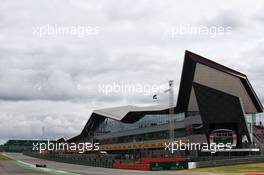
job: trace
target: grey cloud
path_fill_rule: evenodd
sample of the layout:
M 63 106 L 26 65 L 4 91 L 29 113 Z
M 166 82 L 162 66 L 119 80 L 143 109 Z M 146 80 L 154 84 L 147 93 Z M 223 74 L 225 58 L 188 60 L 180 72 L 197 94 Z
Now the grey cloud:
M 230 10 L 225 10 L 218 13 L 213 17 L 207 21 L 207 25 L 210 26 L 221 26 L 227 28 L 225 27 L 230 27 L 234 30 L 238 29 L 244 25 L 244 23 L 241 15 L 234 11 Z
M 2 66 L 0 79 L 2 83 L 0 86 L 0 98 L 3 100 L 71 100 L 79 100 L 102 99 L 105 97 L 96 97 L 105 94 L 96 94 L 98 84 L 103 83 L 127 81 L 132 82 L 139 77 L 143 78 L 149 82 L 158 80 L 162 76 L 166 75 L 171 80 L 170 71 L 173 72 L 175 68 L 179 68 L 177 61 L 172 61 L 164 62 L 165 55 L 154 55 L 146 53 L 129 53 L 118 55 L 113 59 L 105 57 L 106 53 L 97 55 L 94 53 L 89 51 L 81 57 L 75 55 L 72 51 L 68 51 L 69 56 L 60 55 L 60 50 L 50 52 L 46 54 L 45 51 L 39 55 L 44 55 L 45 59 L 41 56 L 37 55 L 32 58 L 28 51 L 16 53 L 12 53 L 7 50 L 3 54 L 0 61 L 4 65 L 11 65 L 8 67 Z M 5 55 L 13 55 L 17 58 L 10 59 L 6 58 Z M 154 71 L 159 77 L 152 77 Z M 85 88 L 81 89 L 77 86 L 85 86 Z M 141 83 L 142 79 L 135 82 Z
M 132 1 L 126 0 L 122 1 L 122 2 L 114 0 L 114 1 L 108 1 L 104 7 L 104 10 L 106 17 L 114 21 L 124 20 L 125 21 L 148 20 L 152 19 L 160 13 L 156 5 L 158 5 L 157 1 L 145 0 L 141 1 L 141 0 Z M 150 6 L 151 3 L 151 8 Z
M 14 137 L 13 131 L 19 133 L 19 138 L 39 137 L 44 120 L 47 131 L 47 137 L 53 137 L 76 134 L 81 130 L 93 109 L 129 104 L 140 105 L 163 103 L 167 103 L 167 96 L 163 95 L 159 101 L 153 101 L 150 96 L 139 93 L 130 95 L 119 93 L 106 95 L 98 91 L 99 84 L 123 83 L 122 82 L 146 84 L 166 84 L 169 79 L 175 79 L 176 90 L 179 84 L 181 72 L 184 50 L 190 50 L 221 62 L 248 74 L 250 79 L 261 99 L 263 100 L 263 81 L 262 60 L 263 51 L 261 44 L 246 55 L 244 51 L 263 38 L 261 26 L 249 27 L 251 23 L 244 19 L 245 14 L 252 14 L 251 9 L 264 4 L 260 2 L 254 3 L 239 2 L 231 3 L 229 7 L 222 2 L 214 2 L 214 9 L 209 5 L 213 3 L 207 0 L 196 4 L 189 0 L 179 3 L 172 1 L 165 2 L 148 0 L 138 1 L 117 1 L 113 0 L 97 1 L 74 0 L 40 1 L 28 0 L 23 2 L 19 0 L 13 1 L 3 0 L 0 6 L 0 95 L 0 115 L 1 121 L 0 128 L 7 128 L 1 130 L 0 139 Z M 165 38 L 164 33 L 168 26 L 177 26 L 181 24 L 198 25 L 196 24 L 230 26 L 236 30 L 236 34 L 222 38 L 213 38 L 182 35 L 176 38 Z M 51 36 L 40 38 L 32 34 L 32 27 L 47 25 L 46 24 L 68 26 L 84 25 L 93 26 L 98 26 L 102 29 L 98 35 L 81 38 L 70 36 Z M 247 35 L 238 29 L 247 29 Z M 21 123 L 11 123 L 10 118 Z M 237 9 L 247 6 L 243 12 Z M 37 129 L 37 135 L 32 133 Z M 8 126 L 14 124 L 14 127 Z M 54 124 L 50 121 L 54 120 Z
M 55 139 L 63 136 L 68 137 L 78 133 L 83 126 L 86 121 L 84 120 L 80 120 L 80 116 L 72 115 L 56 115 L 34 116 L 30 116 L 32 115 L 25 116 L 17 114 L 1 114 L 1 120 L 5 123 L 1 124 L 3 125 L 0 129 L 0 138 L 8 139 L 9 138 L 15 138 L 13 139 L 21 138 L 34 139 L 41 138 L 43 134 L 42 131 L 43 126 L 45 129 L 44 135 L 46 139 L 47 138 Z M 9 118 L 12 117 L 12 120 Z
M 77 104 L 69 102 L 63 102 L 41 101 L 32 101 L 7 102 L 1 101 L 0 110 L 1 121 L 0 134 L 0 139 L 6 140 L 11 138 L 16 139 L 27 138 L 34 139 L 42 137 L 42 127 L 45 127 L 45 138 L 54 139 L 58 138 L 63 136 L 68 138 L 80 132 L 82 128 L 85 124 L 88 119 L 92 109 L 95 105 L 91 103 L 81 104 Z
M 262 7 L 261 9 L 257 10 L 254 14 L 250 16 L 250 19 L 256 22 L 257 22 L 262 25 L 264 24 L 264 20 L 263 9 Z

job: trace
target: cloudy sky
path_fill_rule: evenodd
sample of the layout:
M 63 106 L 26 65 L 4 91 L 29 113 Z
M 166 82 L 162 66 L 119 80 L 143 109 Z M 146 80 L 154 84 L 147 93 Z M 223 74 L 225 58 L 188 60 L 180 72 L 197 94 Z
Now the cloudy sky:
M 128 104 L 137 105 L 144 105 L 166 103 L 166 98 L 162 93 L 159 101 L 153 102 L 151 94 L 137 92 L 133 93 L 111 93 L 105 94 L 102 87 L 114 84 L 132 84 L 166 86 L 168 80 L 173 79 L 177 90 L 179 82 L 184 54 L 185 50 L 189 50 L 241 71 L 247 75 L 260 98 L 264 103 L 264 38 L 263 34 L 264 24 L 264 2 L 260 0 L 244 2 L 237 0 L 220 1 L 202 0 L 196 3 L 190 0 L 178 2 L 174 0 L 102 0 L 96 1 L 74 0 L 1 0 L 0 7 L 0 143 L 10 138 L 39 138 L 43 135 L 41 128 L 45 128 L 45 138 L 57 138 L 63 136 L 67 138 L 79 133 L 94 109 Z M 217 33 L 213 32 L 215 28 L 220 29 Z

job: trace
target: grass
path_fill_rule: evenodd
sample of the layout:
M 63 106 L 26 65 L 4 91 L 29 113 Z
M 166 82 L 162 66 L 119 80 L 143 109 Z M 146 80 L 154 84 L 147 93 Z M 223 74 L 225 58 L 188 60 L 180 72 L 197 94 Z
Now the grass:
M 188 172 L 192 172 L 211 173 L 223 173 L 229 175 L 234 174 L 238 174 L 255 173 L 264 173 L 264 163 L 251 163 L 249 164 L 242 164 L 238 165 L 222 166 L 216 167 L 204 168 L 200 168 L 189 170 L 188 171 Z
M 6 156 L 2 153 L 0 153 L 0 161 L 7 160 L 12 160 Z

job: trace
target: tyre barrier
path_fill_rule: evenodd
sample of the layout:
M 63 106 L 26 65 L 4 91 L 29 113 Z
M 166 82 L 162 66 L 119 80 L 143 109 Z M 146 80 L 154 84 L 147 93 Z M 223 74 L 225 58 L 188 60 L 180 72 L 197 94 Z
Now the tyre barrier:
M 190 159 L 188 158 L 183 157 L 179 157 L 177 158 L 142 158 L 139 163 L 134 163 L 120 164 L 122 163 L 117 164 L 113 164 L 113 168 L 121 169 L 138 170 L 152 171 L 169 170 L 177 170 L 188 169 L 188 163 Z
M 147 164 L 152 163 L 167 162 L 177 162 L 190 161 L 190 159 L 186 157 L 178 157 L 174 158 L 143 158 L 139 161 L 142 163 L 149 163 Z
M 130 163 L 128 164 L 113 164 L 113 168 L 118 169 L 122 169 L 135 170 L 139 170 L 150 171 L 150 164 L 146 164 L 134 163 Z

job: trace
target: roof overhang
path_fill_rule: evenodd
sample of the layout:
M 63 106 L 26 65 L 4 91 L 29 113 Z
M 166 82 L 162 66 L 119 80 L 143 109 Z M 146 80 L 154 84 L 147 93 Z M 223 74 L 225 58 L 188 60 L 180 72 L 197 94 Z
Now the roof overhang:
M 120 121 L 124 123 L 133 123 L 137 121 L 144 116 L 148 114 L 164 114 L 169 113 L 169 108 L 165 106 L 154 106 L 140 107 L 134 106 L 128 105 L 130 106 L 122 106 L 118 107 L 101 109 L 97 110 L 94 110 L 92 114 L 81 133 L 81 135 L 83 135 L 87 136 L 88 132 L 94 130 L 98 124 L 106 118 L 109 118 Z
M 250 83 L 246 75 L 242 73 L 225 66 L 215 62 L 196 54 L 186 50 L 185 54 L 182 72 L 180 85 L 178 94 L 178 98 L 177 102 L 176 111 L 187 111 L 189 101 L 195 72 L 196 64 L 198 63 L 228 74 L 236 77 L 239 78 L 253 103 L 258 112 L 263 112 L 263 107 L 260 101 Z

